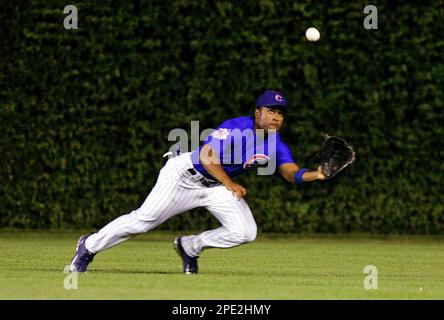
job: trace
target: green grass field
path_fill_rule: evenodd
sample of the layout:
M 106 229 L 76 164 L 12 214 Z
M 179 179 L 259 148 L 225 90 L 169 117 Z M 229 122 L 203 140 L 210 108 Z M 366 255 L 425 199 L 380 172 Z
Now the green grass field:
M 419 236 L 375 237 L 354 235 L 350 236 L 297 236 L 260 234 L 255 242 L 227 250 L 210 249 L 203 252 L 199 261 L 200 273 L 196 275 L 181 275 L 181 261 L 171 246 L 174 233 L 154 232 L 139 236 L 97 255 L 87 274 L 79 274 L 77 290 L 66 290 L 64 286 L 64 267 L 70 263 L 79 232 L 60 232 L 2 231 L 0 233 L 0 299 L 231 299 L 438 299 L 444 299 L 444 238 Z M 378 290 L 368 290 L 364 288 L 364 266 L 374 264 L 378 271 Z

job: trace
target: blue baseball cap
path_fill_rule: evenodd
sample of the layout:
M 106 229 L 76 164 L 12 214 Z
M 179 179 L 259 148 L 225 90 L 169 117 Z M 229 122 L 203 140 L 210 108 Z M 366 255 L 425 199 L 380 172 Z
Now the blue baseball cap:
M 278 106 L 282 107 L 286 110 L 287 101 L 283 94 L 277 91 L 271 90 L 267 90 L 259 96 L 256 102 L 256 107 L 269 107 Z

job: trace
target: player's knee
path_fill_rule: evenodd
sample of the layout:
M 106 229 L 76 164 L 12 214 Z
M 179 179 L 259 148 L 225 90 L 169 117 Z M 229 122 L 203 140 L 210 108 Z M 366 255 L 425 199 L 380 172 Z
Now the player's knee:
M 136 234 L 145 233 L 149 231 L 155 227 L 157 225 L 153 223 L 154 222 L 143 218 L 143 217 L 138 210 L 135 210 L 130 213 L 130 217 L 131 216 L 133 221 L 132 225 L 134 229 L 134 233 Z
M 255 226 L 251 228 L 250 229 L 246 234 L 246 242 L 251 242 L 255 240 L 257 235 L 257 227 Z
M 238 238 L 240 243 L 242 243 L 251 242 L 255 240 L 257 235 L 257 228 L 255 225 L 254 227 L 250 227 L 245 229 L 240 232 L 238 232 L 237 237 Z

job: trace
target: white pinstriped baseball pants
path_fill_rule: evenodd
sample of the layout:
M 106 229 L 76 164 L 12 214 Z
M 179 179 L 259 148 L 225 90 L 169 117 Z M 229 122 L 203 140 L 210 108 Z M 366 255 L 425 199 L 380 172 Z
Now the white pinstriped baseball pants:
M 187 170 L 193 168 L 191 153 L 185 153 L 176 157 L 169 159 L 165 166 L 161 169 L 156 184 L 140 208 L 117 218 L 87 239 L 85 244 L 87 249 L 93 253 L 97 253 L 120 243 L 135 235 L 146 232 L 155 228 L 168 219 L 176 215 L 197 207 L 205 207 L 218 219 L 222 226 L 216 229 L 203 232 L 197 235 L 184 236 L 181 241 L 188 256 L 198 256 L 204 248 L 227 248 L 236 246 L 246 242 L 254 241 L 256 237 L 257 227 L 250 208 L 244 199 L 237 200 L 231 191 L 227 190 L 224 186 L 219 184 L 212 187 L 205 187 L 200 180 L 204 177 L 196 171 L 194 175 Z

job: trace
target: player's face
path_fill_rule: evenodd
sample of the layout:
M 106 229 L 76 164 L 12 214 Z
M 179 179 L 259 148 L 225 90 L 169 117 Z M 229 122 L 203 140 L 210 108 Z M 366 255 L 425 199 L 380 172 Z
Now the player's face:
M 270 130 L 274 130 L 278 131 L 281 127 L 283 123 L 284 117 L 284 113 L 282 110 L 275 108 L 261 107 L 255 111 L 255 118 L 256 128 L 260 129 L 264 129 L 268 131 Z

